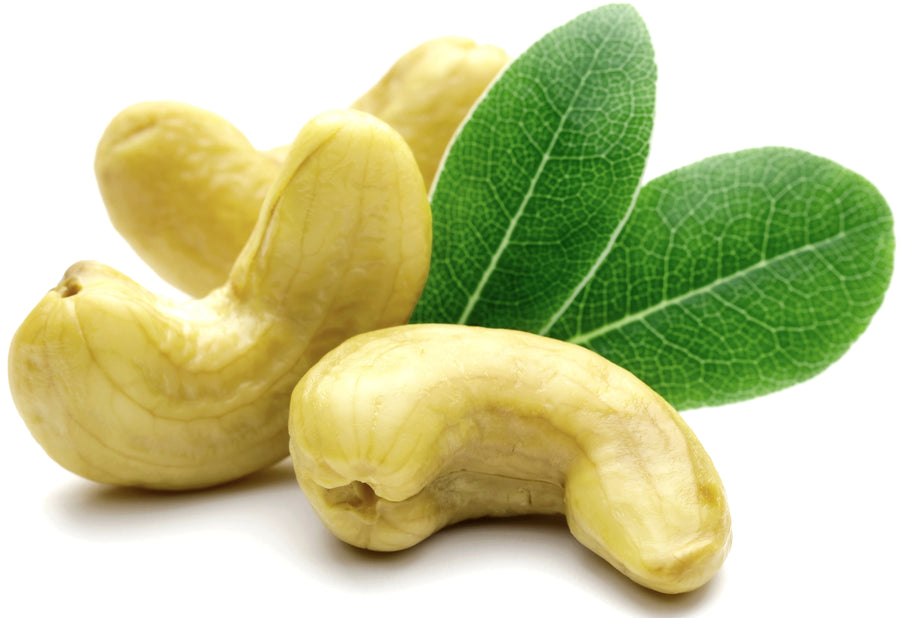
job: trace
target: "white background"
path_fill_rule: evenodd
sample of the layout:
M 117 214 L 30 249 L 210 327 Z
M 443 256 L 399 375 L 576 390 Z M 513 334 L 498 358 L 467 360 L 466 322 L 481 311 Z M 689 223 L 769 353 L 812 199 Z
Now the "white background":
M 295 484 L 289 462 L 223 488 L 168 496 L 106 487 L 77 478 L 54 464 L 33 441 L 4 389 L 0 399 L 0 470 L 3 476 L 0 564 L 0 615 L 184 616 L 359 615 L 535 615 L 568 610 L 603 616 L 683 616 L 900 615 L 895 589 L 900 571 L 896 494 L 898 466 L 898 364 L 900 293 L 895 285 L 867 332 L 838 363 L 810 382 L 751 402 L 683 413 L 717 464 L 730 496 L 735 544 L 722 570 L 710 584 L 695 593 L 670 598 L 638 588 L 575 542 L 562 521 L 529 519 L 469 523 L 445 530 L 410 551 L 383 556 L 355 550 L 328 536 Z M 107 262 L 159 293 L 177 295 L 140 262 L 110 226 L 92 172 L 94 148 L 107 122 L 122 108 L 143 99 L 176 99 L 207 108 L 231 120 L 261 149 L 289 142 L 307 119 L 324 110 L 347 105 L 377 80 L 398 55 L 429 38 L 449 34 L 468 36 L 519 53 L 547 31 L 597 5 L 591 2 L 291 2 L 201 3 L 180 0 L 148 2 L 7 2 L 0 11 L 0 219 L 3 284 L 0 335 L 6 347 L 17 325 L 71 263 L 88 258 Z M 788 145 L 831 158 L 871 179 L 897 211 L 900 195 L 897 68 L 900 52 L 891 2 L 635 2 L 652 34 L 659 68 L 657 117 L 647 179 L 708 155 L 762 145 Z

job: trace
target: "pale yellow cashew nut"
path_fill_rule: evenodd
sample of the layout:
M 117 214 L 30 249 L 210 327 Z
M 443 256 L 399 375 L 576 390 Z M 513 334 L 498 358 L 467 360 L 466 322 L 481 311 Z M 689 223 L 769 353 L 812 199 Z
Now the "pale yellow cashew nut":
M 445 150 L 457 129 L 474 104 L 509 61 L 509 56 L 500 48 L 490 45 L 480 45 L 469 39 L 460 37 L 442 37 L 427 42 L 404 54 L 375 85 L 354 103 L 352 107 L 372 114 L 384 120 L 401 134 L 413 150 L 427 185 L 431 185 L 436 175 Z
M 167 489 L 197 488 L 232 480 L 274 463 L 288 454 L 287 416 L 290 393 L 300 376 L 320 357 L 349 336 L 372 329 L 406 322 L 424 285 L 430 258 L 431 222 L 426 189 L 412 155 L 402 138 L 385 124 L 362 112 L 340 111 L 318 115 L 301 130 L 267 196 L 257 224 L 225 284 L 202 299 L 179 302 L 157 296 L 108 266 L 84 261 L 69 268 L 62 282 L 42 299 L 16 332 L 9 352 L 9 379 L 14 402 L 34 437 L 54 460 L 74 473 L 99 482 Z
M 355 336 L 327 355 L 298 382 L 290 406 L 291 452 L 299 483 L 325 525 L 342 540 L 362 548 L 389 551 L 413 546 L 444 526 L 469 518 L 537 513 L 564 513 L 575 538 L 634 581 L 664 593 L 691 591 L 707 582 L 723 563 L 731 543 L 731 524 L 724 488 L 711 460 L 689 427 L 670 405 L 630 373 L 582 347 L 528 333 L 453 325 L 406 325 Z
M 100 192 L 113 226 L 135 251 L 162 279 L 192 296 L 199 297 L 224 284 L 234 263 L 255 225 L 266 193 L 282 168 L 284 153 L 270 157 L 256 150 L 245 136 L 225 119 L 197 107 L 175 102 L 142 102 L 126 108 L 111 121 L 100 140 L 95 157 L 95 172 Z
M 193 296 L 201 296 L 224 283 L 232 265 L 254 225 L 266 190 L 279 172 L 287 146 L 260 152 L 230 122 L 208 111 L 184 103 L 150 101 L 127 107 L 110 122 L 98 144 L 95 159 L 96 180 L 112 224 L 142 259 L 166 281 Z M 431 184 L 447 144 L 475 101 L 510 59 L 502 49 L 458 37 L 443 37 L 424 43 L 402 56 L 382 79 L 351 106 L 385 120 L 409 143 L 427 185 Z

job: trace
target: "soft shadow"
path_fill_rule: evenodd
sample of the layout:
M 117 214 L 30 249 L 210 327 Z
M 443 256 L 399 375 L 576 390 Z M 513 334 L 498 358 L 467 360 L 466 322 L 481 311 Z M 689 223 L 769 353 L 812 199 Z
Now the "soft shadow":
M 216 526 L 230 534 L 252 533 L 254 537 L 304 570 L 313 562 L 319 577 L 336 582 L 352 581 L 354 588 L 376 592 L 471 574 L 473 569 L 493 573 L 527 564 L 543 577 L 577 581 L 578 587 L 597 596 L 598 601 L 634 607 L 636 615 L 651 614 L 681 615 L 692 612 L 714 598 L 721 586 L 721 574 L 699 590 L 677 595 L 657 593 L 634 583 L 578 542 L 569 532 L 564 517 L 532 515 L 464 521 L 439 531 L 413 547 L 395 552 L 377 552 L 352 547 L 330 534 L 316 516 L 296 482 L 291 462 L 286 460 L 243 479 L 209 489 L 185 492 L 166 492 L 105 486 L 75 480 L 47 497 L 45 508 L 53 520 L 70 534 L 94 541 L 127 541 L 139 536 L 166 536 Z
M 237 480 L 208 488 L 180 491 L 170 491 L 108 485 L 78 481 L 66 487 L 55 499 L 61 503 L 66 503 L 69 508 L 102 509 L 116 508 L 128 511 L 133 505 L 150 506 L 156 509 L 172 508 L 174 504 L 210 499 L 240 492 L 252 491 L 289 482 L 296 483 L 291 463 L 286 460 Z
M 394 583 L 401 587 L 413 582 L 424 582 L 471 573 L 474 566 L 480 568 L 502 568 L 503 564 L 509 564 L 510 556 L 529 560 L 529 546 L 546 542 L 551 538 L 564 538 L 568 534 L 564 518 L 555 516 L 527 515 L 507 518 L 487 518 L 461 522 L 443 529 L 410 548 L 392 552 L 373 551 L 357 548 L 332 537 L 318 547 L 330 559 L 320 560 L 319 565 L 337 580 L 352 580 L 355 587 L 381 592 Z
M 674 595 L 655 592 L 633 582 L 601 558 L 580 544 L 570 533 L 563 516 L 545 516 L 530 515 L 510 518 L 487 518 L 462 522 L 441 530 L 413 547 L 395 552 L 376 552 L 356 548 L 333 538 L 321 547 L 329 559 L 318 562 L 334 578 L 350 578 L 355 586 L 382 592 L 396 581 L 398 586 L 472 573 L 473 566 L 495 573 L 512 564 L 528 564 L 550 577 L 571 581 L 574 576 L 581 590 L 589 590 L 602 603 L 635 607 L 635 615 L 663 614 L 674 616 L 692 613 L 715 597 L 721 578 L 717 576 L 709 583 L 695 591 Z
M 44 506 L 48 515 L 70 534 L 94 539 L 117 538 L 137 533 L 165 534 L 168 526 L 185 526 L 190 517 L 214 517 L 216 522 L 227 521 L 235 511 L 245 516 L 248 511 L 271 525 L 274 517 L 290 520 L 301 510 L 305 500 L 297 484 L 290 461 L 286 460 L 239 480 L 207 489 L 187 491 L 163 491 L 102 485 L 76 480 L 48 496 Z
M 716 595 L 721 579 L 718 575 L 705 585 L 694 591 L 676 594 L 666 594 L 649 589 L 634 582 L 619 572 L 610 564 L 586 548 L 582 547 L 580 562 L 586 573 L 593 575 L 596 582 L 595 591 L 604 598 L 617 597 L 621 603 L 639 607 L 649 614 L 683 615 L 695 612 L 698 608 L 711 601 Z

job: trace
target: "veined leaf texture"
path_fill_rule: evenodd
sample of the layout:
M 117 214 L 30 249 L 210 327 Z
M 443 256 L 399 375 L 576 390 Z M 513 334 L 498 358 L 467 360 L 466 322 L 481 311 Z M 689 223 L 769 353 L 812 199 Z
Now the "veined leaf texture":
M 635 373 L 679 409 L 724 404 L 765 394 L 814 376 L 840 357 L 867 326 L 882 300 L 892 273 L 894 242 L 892 213 L 878 191 L 862 177 L 829 160 L 789 148 L 762 148 L 715 156 L 640 185 L 652 128 L 656 71 L 650 38 L 638 13 L 628 5 L 608 5 L 582 15 L 546 36 L 515 60 L 476 107 L 449 150 L 432 196 L 434 243 L 430 277 L 411 321 L 448 322 L 525 330 L 585 345 Z

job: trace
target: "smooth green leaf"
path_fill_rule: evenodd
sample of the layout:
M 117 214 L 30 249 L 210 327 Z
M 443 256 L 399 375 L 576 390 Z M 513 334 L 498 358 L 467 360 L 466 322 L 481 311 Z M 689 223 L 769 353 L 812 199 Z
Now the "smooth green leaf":
M 657 178 L 641 190 L 635 209 L 597 273 L 547 335 L 585 345 L 635 373 L 680 409 L 722 404 L 765 394 L 814 376 L 842 355 L 864 330 L 882 301 L 891 277 L 894 246 L 892 213 L 881 195 L 868 181 L 831 161 L 800 151 L 781 148 L 760 148 L 710 158 Z
M 648 32 L 636 11 L 628 5 L 608 5 L 582 15 L 545 36 L 511 64 L 476 107 L 452 145 L 432 197 L 434 242 L 430 275 L 412 322 L 495 323 L 538 332 L 590 277 L 633 204 L 647 155 L 653 115 L 656 70 Z
M 803 152 L 781 148 L 756 149 L 710 158 L 650 182 L 637 194 L 652 123 L 655 71 L 649 39 L 639 16 L 629 6 L 606 6 L 584 15 L 548 35 L 512 64 L 472 113 L 450 149 L 433 193 L 434 251 L 429 279 L 412 322 L 451 322 L 527 330 L 587 346 L 634 372 L 680 409 L 723 404 L 762 395 L 814 376 L 841 356 L 866 327 L 888 288 L 893 264 L 894 239 L 891 212 L 878 191 L 862 177 L 830 161 Z

